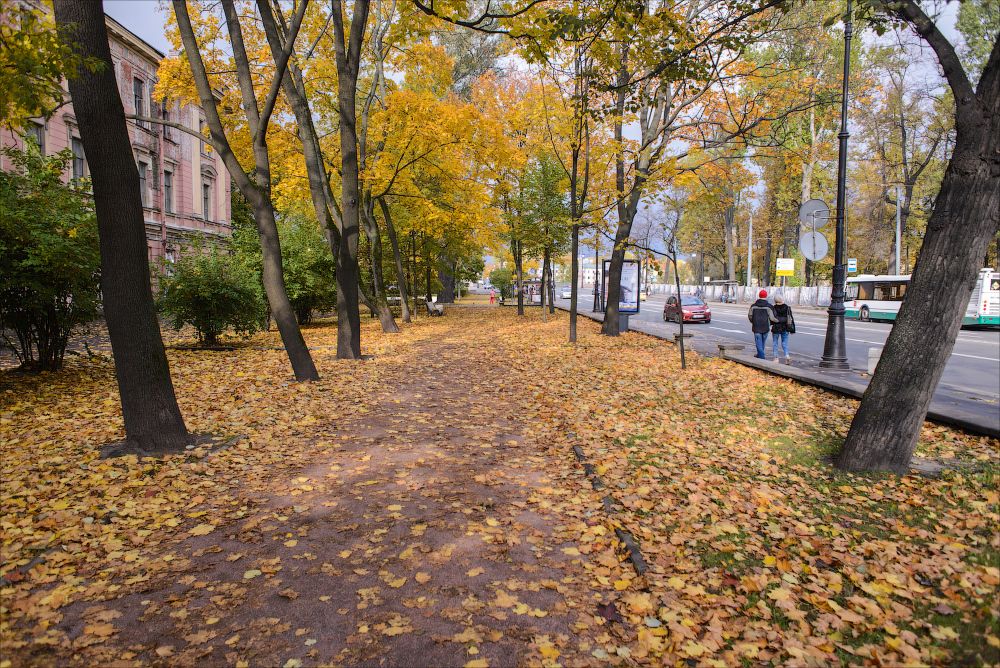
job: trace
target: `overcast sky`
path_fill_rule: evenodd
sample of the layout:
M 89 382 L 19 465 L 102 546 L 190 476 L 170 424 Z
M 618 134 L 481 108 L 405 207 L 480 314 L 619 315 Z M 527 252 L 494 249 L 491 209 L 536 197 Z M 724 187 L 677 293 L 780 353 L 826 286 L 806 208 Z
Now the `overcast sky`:
M 105 0 L 104 5 L 106 13 L 137 35 L 164 53 L 169 53 L 170 49 L 164 34 L 164 26 L 167 8 L 161 9 L 159 0 Z

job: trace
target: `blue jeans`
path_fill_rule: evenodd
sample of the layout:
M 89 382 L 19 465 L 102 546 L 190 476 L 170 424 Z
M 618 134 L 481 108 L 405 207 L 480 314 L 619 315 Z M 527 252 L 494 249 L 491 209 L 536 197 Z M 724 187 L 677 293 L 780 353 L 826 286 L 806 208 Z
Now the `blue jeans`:
M 755 332 L 754 335 L 757 354 L 756 357 L 762 359 L 766 359 L 765 348 L 768 332 L 760 333 Z
M 788 341 L 789 333 L 787 332 L 773 333 L 772 336 L 773 354 L 776 359 L 778 357 L 779 345 L 779 340 L 785 358 L 788 358 Z

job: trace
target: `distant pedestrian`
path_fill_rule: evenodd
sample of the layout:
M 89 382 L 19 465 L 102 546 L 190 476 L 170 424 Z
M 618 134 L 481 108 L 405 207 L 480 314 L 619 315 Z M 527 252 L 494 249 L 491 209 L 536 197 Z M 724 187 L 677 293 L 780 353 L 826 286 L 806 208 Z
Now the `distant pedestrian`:
M 765 347 L 768 333 L 770 329 L 771 324 L 778 321 L 771 306 L 767 300 L 767 294 L 766 290 L 760 290 L 758 298 L 749 309 L 748 318 L 752 325 L 752 330 L 754 335 L 756 348 L 756 357 L 760 359 L 766 359 Z
M 496 293 L 495 289 L 491 289 L 490 294 L 490 302 L 489 302 L 492 306 L 496 301 Z
M 773 353 L 775 360 L 780 361 L 779 352 L 779 341 L 785 364 L 789 363 L 788 340 L 789 334 L 795 333 L 795 325 L 792 311 L 789 305 L 785 304 L 781 295 L 774 296 L 774 305 L 773 309 L 777 322 L 773 323 L 771 328 L 772 334 L 772 339 Z

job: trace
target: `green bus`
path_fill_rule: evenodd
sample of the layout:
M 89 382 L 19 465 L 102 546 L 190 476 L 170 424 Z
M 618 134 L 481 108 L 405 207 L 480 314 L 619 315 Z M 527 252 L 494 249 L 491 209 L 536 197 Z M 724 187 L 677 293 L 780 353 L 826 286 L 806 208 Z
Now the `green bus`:
M 846 282 L 845 317 L 852 318 L 862 321 L 894 321 L 905 296 L 911 275 L 863 275 L 848 278 Z M 1000 274 L 991 268 L 984 268 L 979 272 L 963 321 L 963 326 L 1000 326 Z

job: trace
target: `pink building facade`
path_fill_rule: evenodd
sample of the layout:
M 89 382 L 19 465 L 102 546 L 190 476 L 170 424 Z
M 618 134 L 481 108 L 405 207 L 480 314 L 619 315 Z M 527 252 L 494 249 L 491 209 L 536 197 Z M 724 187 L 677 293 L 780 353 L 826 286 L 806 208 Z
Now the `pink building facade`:
M 145 121 L 128 120 L 127 124 L 140 181 L 149 258 L 152 263 L 172 262 L 181 250 L 200 239 L 206 245 L 224 240 L 231 235 L 230 178 L 220 159 L 207 143 L 177 129 Z M 126 114 L 165 119 L 195 130 L 204 127 L 204 114 L 199 106 L 154 99 L 158 67 L 164 55 L 110 17 L 106 17 L 111 53 L 120 94 Z M 4 129 L 0 132 L 0 145 L 23 147 L 23 136 L 32 135 L 46 155 L 70 148 L 74 157 L 67 174 L 67 179 L 89 176 L 89 169 L 71 103 L 58 109 L 49 119 L 33 118 L 21 132 Z M 11 161 L 0 154 L 0 170 L 12 169 Z

